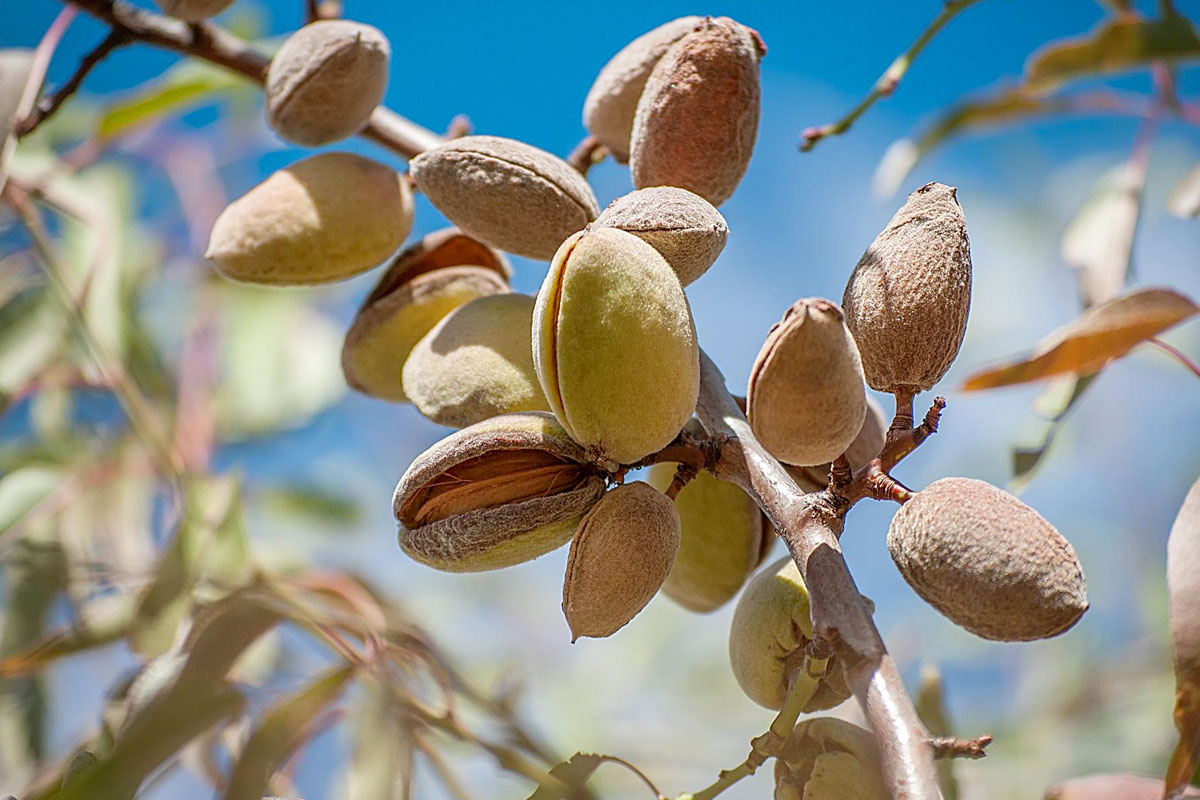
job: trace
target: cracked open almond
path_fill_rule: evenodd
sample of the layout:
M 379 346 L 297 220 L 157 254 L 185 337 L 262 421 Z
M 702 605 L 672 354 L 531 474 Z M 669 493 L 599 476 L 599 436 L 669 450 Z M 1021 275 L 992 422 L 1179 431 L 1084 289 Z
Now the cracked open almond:
M 548 413 L 526 412 L 496 416 L 452 434 L 418 457 L 398 483 L 393 502 L 394 513 L 400 525 L 399 542 L 405 553 L 419 562 L 444 571 L 461 572 L 497 569 L 531 560 L 566 543 L 574 535 L 581 519 L 604 493 L 605 476 L 586 461 L 585 454 Z

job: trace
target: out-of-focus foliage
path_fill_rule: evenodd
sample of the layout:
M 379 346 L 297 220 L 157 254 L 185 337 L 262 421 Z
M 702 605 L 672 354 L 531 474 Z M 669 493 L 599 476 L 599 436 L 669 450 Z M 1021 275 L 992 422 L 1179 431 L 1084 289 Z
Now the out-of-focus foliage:
M 266 448 L 283 447 L 289 433 L 320 418 L 346 391 L 337 362 L 342 332 L 320 294 L 250 288 L 218 280 L 199 259 L 171 260 L 179 238 L 207 235 L 203 184 L 148 179 L 146 161 L 219 163 L 204 132 L 172 126 L 172 118 L 200 108 L 253 132 L 259 110 L 254 89 L 224 70 L 186 60 L 132 91 L 97 104 L 78 97 L 16 149 L 0 215 L 0 412 L 18 433 L 0 441 L 0 791 L 19 791 L 19 798 L 124 798 L 170 774 L 188 770 L 225 798 L 287 793 L 307 747 L 333 727 L 353 742 L 338 769 L 340 796 L 361 800 L 401 800 L 419 764 L 448 797 L 460 793 L 454 763 L 467 750 L 518 776 L 535 799 L 586 796 L 584 784 L 608 757 L 579 754 L 564 763 L 519 722 L 511 692 L 478 690 L 395 599 L 406 587 L 383 589 L 357 575 L 323 568 L 257 543 L 252 521 L 273 514 L 296 524 L 349 528 L 361 517 L 356 498 L 288 476 L 266 486 L 222 467 L 221 453 L 250 439 Z M 1170 692 L 1164 644 L 1098 665 L 1059 643 L 1029 675 L 1013 705 L 1021 723 L 997 728 L 993 760 L 957 767 L 963 797 L 1006 797 L 1014 763 L 1039 762 L 1020 786 L 1061 779 L 1067 767 L 1094 772 L 1112 767 L 1115 752 L 1141 760 L 1168 747 Z M 1041 444 L 1015 452 L 1015 473 L 1027 479 L 1101 367 L 1196 311 L 1177 296 L 1124 313 L 1131 254 L 1147 189 L 1136 155 L 1107 172 L 1062 237 L 1062 258 L 1076 268 L 1086 316 L 1066 327 L 1032 359 L 972 379 L 972 387 L 1063 375 L 1036 405 L 1051 424 Z M 1113 15 L 1085 36 L 1048 44 L 1029 60 L 1023 81 L 943 108 L 922 135 L 893 144 L 877 170 L 879 188 L 894 192 L 920 160 L 965 131 L 1071 113 L 1117 112 L 1146 118 L 1182 113 L 1168 102 L 1078 83 L 1115 72 L 1181 66 L 1200 57 L 1195 25 L 1174 11 L 1140 18 L 1127 1 L 1111 0 Z M 104 714 L 69 731 L 73 743 L 49 748 L 54 672 L 69 663 L 92 664 L 116 659 L 129 674 L 109 689 Z M 1199 166 L 1174 187 L 1169 208 L 1184 218 L 1200 212 Z M 930 728 L 949 732 L 939 686 L 929 683 L 918 699 Z M 0 71 L 0 122 L 15 105 L 20 72 Z M 629 750 L 658 747 L 661 760 L 678 768 L 680 744 L 630 741 Z M 1076 744 L 1098 731 L 1112 732 L 1108 750 Z M 249 152 L 220 153 L 220 162 L 257 156 L 262 144 L 248 135 Z M 120 145 L 141 135 L 151 142 L 133 158 Z M 560 704 L 601 701 L 563 690 Z M 958 793 L 949 766 L 942 771 L 947 798 Z M 589 723 L 571 716 L 561 724 L 583 731 Z M 168 223 L 152 209 L 179 206 Z

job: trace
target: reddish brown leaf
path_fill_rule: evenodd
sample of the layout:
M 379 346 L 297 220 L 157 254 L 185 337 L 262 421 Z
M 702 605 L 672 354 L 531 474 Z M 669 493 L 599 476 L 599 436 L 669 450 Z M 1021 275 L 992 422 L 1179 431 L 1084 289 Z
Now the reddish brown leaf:
M 1132 348 L 1196 314 L 1200 310 L 1192 300 L 1172 290 L 1160 288 L 1146 288 L 1130 292 L 1090 309 L 1077 319 L 1044 338 L 1028 358 L 979 371 L 968 377 L 962 388 L 968 391 L 1025 383 L 1063 374 L 1085 375 L 1095 372 L 1108 362 L 1124 355 Z

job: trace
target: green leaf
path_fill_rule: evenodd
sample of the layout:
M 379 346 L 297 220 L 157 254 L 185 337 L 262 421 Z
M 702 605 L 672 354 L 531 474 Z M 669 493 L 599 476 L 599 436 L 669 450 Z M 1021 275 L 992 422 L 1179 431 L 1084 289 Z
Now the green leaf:
M 98 122 L 96 133 L 100 138 L 111 138 L 122 134 L 134 127 L 150 124 L 170 115 L 179 114 L 237 91 L 251 91 L 250 84 L 243 78 L 225 69 L 190 58 L 171 68 L 157 80 L 142 88 L 134 95 L 109 107 Z
M 41 636 L 52 604 L 65 586 L 67 578 L 64 558 L 55 530 L 45 528 L 28 533 L 4 559 L 3 583 L 7 590 L 4 605 L 4 619 L 0 637 L 0 656 L 7 656 L 25 648 Z M 46 704 L 45 688 L 39 676 L 27 675 L 0 679 L 0 775 L 24 775 L 44 755 Z
M 33 379 L 44 372 L 59 358 L 67 341 L 68 323 L 59 303 L 42 290 L 21 292 L 0 307 L 0 408 L 9 401 L 7 397 L 21 390 Z
M 1041 341 L 1029 357 L 999 366 L 978 371 L 969 376 L 962 387 L 966 391 L 992 388 L 1028 382 L 1064 374 L 1086 375 L 1095 372 L 1112 360 L 1123 356 L 1133 347 L 1190 318 L 1200 310 L 1191 299 L 1169 289 L 1146 288 L 1133 291 L 1088 310 L 1081 317 L 1051 333 Z
M 1014 123 L 1036 117 L 1069 112 L 1076 109 L 1077 102 L 1071 98 L 1055 97 L 1046 98 L 1033 95 L 1020 88 L 1005 88 L 998 92 L 958 103 L 942 115 L 915 140 L 908 138 L 898 140 L 889 146 L 876 169 L 873 181 L 874 191 L 881 196 L 891 196 L 896 192 L 918 162 L 949 138 L 963 132 L 1008 123 Z
M 1095 373 L 1080 377 L 1069 377 L 1060 381 L 1039 396 L 1034 403 L 1036 409 L 1045 416 L 1050 417 L 1050 423 L 1040 442 L 1033 446 L 1015 447 L 1012 452 L 1013 489 L 1017 490 L 1028 483 L 1036 469 L 1046 456 L 1059 430 L 1064 423 L 1067 415 L 1098 375 Z
M 1158 19 L 1144 19 L 1123 17 L 1106 19 L 1086 36 L 1052 42 L 1035 52 L 1026 64 L 1025 83 L 1032 90 L 1041 92 L 1053 89 L 1070 80 L 1146 67 L 1157 61 L 1172 62 L 1200 58 L 1200 36 L 1189 19 L 1177 13 L 1169 13 Z
M 255 489 L 255 495 L 268 510 L 302 517 L 318 523 L 342 527 L 353 526 L 361 516 L 359 505 L 354 498 L 322 487 L 308 486 L 280 486 Z
M 178 627 L 194 604 L 197 587 L 204 583 L 205 599 L 215 599 L 249 580 L 252 573 L 247 537 L 241 517 L 239 488 L 236 480 L 228 477 L 196 478 L 187 489 L 186 513 L 161 561 L 154 579 L 143 596 L 130 633 L 130 646 L 142 657 L 153 657 L 166 651 L 174 640 Z
M 535 791 L 529 796 L 528 800 L 569 800 L 581 796 L 586 791 L 585 784 L 595 770 L 606 761 L 611 760 L 610 756 L 595 754 L 580 753 L 571 756 L 569 760 L 562 762 L 550 769 L 548 780 L 543 781 Z
M 405 788 L 412 777 L 413 742 L 410 726 L 392 691 L 375 679 L 360 681 L 362 695 L 351 720 L 354 731 L 354 742 L 351 759 L 344 778 L 340 783 L 338 795 L 343 800 L 403 800 L 407 795 Z
M 1167 208 L 1170 213 L 1181 218 L 1195 217 L 1200 215 L 1200 163 L 1197 163 L 1179 183 L 1174 187 L 1168 200 Z
M 312 416 L 339 400 L 347 389 L 339 366 L 343 332 L 331 319 L 313 308 L 307 294 L 229 284 L 218 287 L 223 313 L 221 373 L 215 399 L 218 422 L 224 437 L 237 439 L 267 434 L 306 423 Z
M 942 677 L 939 669 L 933 665 L 924 665 L 921 671 L 921 683 L 914 704 L 919 717 L 930 734 L 934 736 L 949 736 L 953 735 L 945 706 Z M 938 781 L 944 800 L 958 800 L 960 792 L 954 773 L 954 759 L 942 759 L 937 763 Z
M 33 800 L 130 800 L 148 775 L 195 737 L 242 710 L 245 699 L 227 683 L 226 676 L 234 663 L 254 641 L 282 620 L 281 612 L 255 588 L 242 590 L 197 611 L 188 635 L 179 647 L 151 661 L 128 687 L 124 714 L 107 714 L 124 718 L 114 724 L 115 734 L 110 752 L 101 756 L 98 763 L 60 790 L 27 798 Z
M 271 777 L 288 756 L 303 742 L 314 720 L 339 698 L 345 685 L 355 674 L 354 666 L 343 666 L 327 672 L 316 679 L 302 691 L 287 698 L 266 711 L 261 722 L 249 738 L 234 767 L 227 791 L 224 796 L 225 800 L 259 800 L 265 794 Z
M 1083 205 L 1064 231 L 1061 243 L 1062 259 L 1075 270 L 1085 308 L 1111 300 L 1121 294 L 1126 285 L 1142 200 L 1146 172 L 1131 163 L 1116 165 L 1104 173 L 1093 187 Z

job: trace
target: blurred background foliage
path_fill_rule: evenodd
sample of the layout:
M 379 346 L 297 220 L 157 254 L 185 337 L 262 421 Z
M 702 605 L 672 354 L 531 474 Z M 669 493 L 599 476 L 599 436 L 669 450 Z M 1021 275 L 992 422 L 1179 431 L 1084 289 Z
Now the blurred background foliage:
M 263 290 L 219 279 L 201 258 L 212 221 L 227 201 L 299 155 L 267 131 L 257 90 L 218 69 L 134 45 L 107 58 L 61 111 L 14 150 L 0 230 L 0 789 L 25 798 L 125 796 L 145 777 L 140 796 L 364 798 L 435 797 L 526 797 L 543 770 L 576 749 L 626 756 L 672 795 L 708 784 L 771 720 L 737 691 L 724 655 L 730 607 L 699 618 L 660 598 L 612 639 L 571 644 L 558 604 L 564 552 L 500 573 L 446 576 L 405 560 L 395 546 L 390 490 L 412 458 L 445 433 L 413 411 L 347 393 L 338 362 L 342 334 L 374 274 L 326 288 Z M 957 765 L 963 798 L 1030 798 L 1061 778 L 1098 770 L 1160 774 L 1174 740 L 1163 570 L 1166 530 L 1200 465 L 1200 382 L 1164 353 L 1144 345 L 1091 379 L 973 394 L 955 390 L 969 370 L 1019 352 L 1125 284 L 1170 286 L 1200 297 L 1200 174 L 1200 55 L 1194 3 L 968 1 L 900 82 L 845 133 L 799 154 L 800 131 L 852 109 L 886 67 L 943 7 L 942 3 L 738 4 L 716 9 L 758 29 L 766 41 L 763 119 L 756 156 L 736 196 L 722 208 L 734 235 L 714 269 L 689 291 L 701 341 L 739 394 L 768 327 L 799 296 L 839 297 L 853 264 L 907 191 L 933 179 L 957 185 L 974 245 L 975 296 L 963 355 L 941 389 L 950 402 L 940 435 L 906 462 L 899 477 L 914 488 L 948 474 L 1012 485 L 1075 543 L 1088 576 L 1092 609 L 1067 636 L 1041 643 L 998 645 L 970 637 L 921 604 L 896 573 L 882 545 L 891 507 L 856 509 L 843 539 L 850 566 L 914 692 L 924 665 L 938 664 L 954 733 L 996 735 L 987 760 Z M 663 21 L 698 9 L 666 0 L 591 7 L 405 5 L 347 0 L 347 15 L 378 26 L 394 41 L 389 106 L 436 130 L 464 112 L 479 132 L 512 136 L 564 155 L 582 135 L 578 109 L 596 71 L 624 42 Z M 303 3 L 239 1 L 219 22 L 266 47 L 303 21 Z M 43 0 L 9 8 L 0 46 L 34 47 L 64 6 Z M 62 83 L 103 30 L 80 14 L 51 62 L 47 85 Z M 627 171 L 607 161 L 590 174 L 603 203 L 629 190 Z M 632 775 L 605 767 L 595 783 L 600 794 L 644 791 Z M 1200 327 L 1193 322 L 1162 338 L 1196 359 Z M 516 291 L 536 291 L 545 266 L 517 259 Z M 727 793 L 731 798 L 769 795 L 769 769 Z M 445 223 L 421 200 L 414 237 Z M 338 145 L 394 162 L 366 143 Z M 78 777 L 59 790 L 71 763 Z

